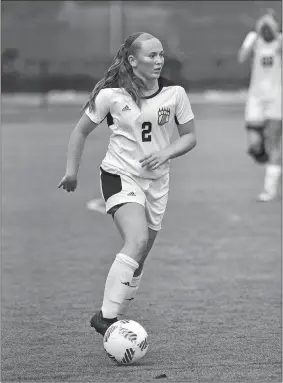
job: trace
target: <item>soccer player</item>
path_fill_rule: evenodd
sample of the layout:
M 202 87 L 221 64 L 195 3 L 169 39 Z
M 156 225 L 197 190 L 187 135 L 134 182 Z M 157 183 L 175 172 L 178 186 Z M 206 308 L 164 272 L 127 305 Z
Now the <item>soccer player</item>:
M 279 26 L 272 14 L 269 12 L 257 21 L 256 30 L 248 33 L 238 53 L 238 59 L 241 64 L 248 58 L 252 58 L 251 76 L 246 105 L 245 116 L 249 145 L 248 153 L 259 163 L 266 163 L 266 167 L 263 192 L 258 195 L 258 201 L 267 202 L 273 200 L 276 196 L 281 173 L 281 149 L 282 127 L 281 102 L 281 69 L 282 47 L 282 36 L 279 31 Z
M 88 136 L 105 118 L 112 132 L 107 152 L 101 164 L 101 191 L 106 204 L 106 212 L 111 215 L 124 241 L 123 246 L 116 256 L 107 276 L 101 310 L 94 314 L 90 323 L 100 334 L 104 335 L 108 327 L 117 320 L 118 316 L 122 315 L 138 290 L 145 261 L 160 229 L 167 202 L 169 189 L 169 160 L 181 156 L 193 149 L 197 143 L 194 125 L 194 117 L 188 97 L 183 87 L 173 85 L 160 76 L 164 61 L 164 54 L 161 42 L 157 38 L 147 33 L 141 32 L 130 35 L 121 46 L 105 76 L 96 84 L 84 109 L 84 113 L 71 135 L 68 148 L 66 170 L 65 174 L 58 186 L 71 193 L 77 186 L 77 175 L 85 141 Z M 176 126 L 180 137 L 170 144 L 170 138 Z

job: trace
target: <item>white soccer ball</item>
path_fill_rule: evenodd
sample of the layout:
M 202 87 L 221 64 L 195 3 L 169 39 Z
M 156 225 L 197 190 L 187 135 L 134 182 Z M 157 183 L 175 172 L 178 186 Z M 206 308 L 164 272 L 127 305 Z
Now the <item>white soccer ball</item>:
M 148 335 L 144 328 L 138 323 L 132 320 L 120 320 L 111 325 L 107 330 L 104 336 L 103 341 L 104 348 L 108 356 L 113 360 L 120 364 L 131 364 L 141 359 L 146 353 L 148 349 L 148 340 L 147 342 Z

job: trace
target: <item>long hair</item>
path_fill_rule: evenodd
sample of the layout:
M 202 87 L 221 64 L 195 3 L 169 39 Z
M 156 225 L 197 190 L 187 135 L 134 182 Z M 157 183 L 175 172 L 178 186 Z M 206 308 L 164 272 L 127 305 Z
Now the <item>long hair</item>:
M 138 106 L 142 97 L 142 92 L 145 88 L 144 82 L 139 77 L 135 75 L 131 66 L 128 60 L 129 55 L 136 55 L 140 49 L 142 41 L 153 38 L 153 36 L 144 32 L 138 32 L 130 35 L 120 47 L 113 59 L 111 65 L 104 76 L 99 80 L 92 91 L 88 100 L 83 108 L 84 111 L 88 106 L 91 111 L 95 109 L 95 99 L 100 90 L 106 88 L 110 88 L 115 85 L 126 90 L 131 96 Z M 143 39 L 137 40 L 141 35 L 144 35 Z

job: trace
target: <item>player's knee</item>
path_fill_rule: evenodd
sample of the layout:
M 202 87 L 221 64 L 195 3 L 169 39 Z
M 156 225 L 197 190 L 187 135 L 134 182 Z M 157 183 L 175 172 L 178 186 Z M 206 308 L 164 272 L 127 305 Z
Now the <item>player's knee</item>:
M 264 145 L 256 145 L 252 144 L 254 145 L 250 145 L 248 149 L 248 154 L 257 162 L 262 164 L 267 162 L 268 160 L 268 154 L 265 149 Z
M 256 162 L 261 163 L 266 163 L 268 160 L 268 154 L 266 150 L 265 145 L 263 131 L 263 127 L 259 125 L 258 126 L 252 125 L 247 125 L 246 127 L 249 133 L 249 144 L 247 152 Z
M 143 271 L 144 261 L 140 261 L 139 264 L 139 266 L 135 271 L 133 276 L 135 277 L 140 276 Z
M 138 234 L 134 241 L 138 252 L 141 254 L 146 250 L 148 242 L 148 231 L 146 231 L 142 233 Z
M 256 154 L 261 152 L 262 150 L 262 141 L 259 139 L 258 141 L 254 141 L 249 143 L 248 147 L 248 151 L 252 153 L 255 153 Z
M 274 148 L 275 150 L 280 147 L 281 143 L 281 135 L 278 131 L 274 130 L 275 131 L 269 131 L 268 137 L 268 141 L 269 141 L 271 149 Z
M 148 230 L 145 230 L 138 233 L 137 233 L 133 236 L 126 238 L 125 242 L 125 246 L 130 247 L 133 252 L 133 253 L 137 254 L 137 258 L 139 258 L 145 251 L 147 247 L 148 241 L 149 239 Z

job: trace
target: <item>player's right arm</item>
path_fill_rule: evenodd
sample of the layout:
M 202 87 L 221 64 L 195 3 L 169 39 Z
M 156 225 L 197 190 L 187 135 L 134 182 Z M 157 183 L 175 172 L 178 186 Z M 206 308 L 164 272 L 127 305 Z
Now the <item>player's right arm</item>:
M 89 108 L 87 108 L 82 116 L 71 134 L 68 147 L 66 169 L 65 174 L 58 186 L 69 192 L 75 190 L 77 186 L 77 176 L 84 148 L 85 142 L 88 136 L 103 120 L 109 111 L 109 100 L 107 92 L 103 89 L 96 97 L 95 106 L 95 110 L 91 112 Z
M 74 191 L 77 186 L 77 175 L 79 168 L 84 147 L 87 136 L 96 128 L 98 124 L 92 122 L 88 116 L 84 113 L 71 134 L 68 147 L 67 157 L 67 161 L 65 174 L 58 187 L 63 187 L 64 190 L 70 191 Z
M 253 51 L 254 46 L 257 39 L 257 33 L 253 31 L 252 31 L 248 33 L 241 47 L 238 52 L 238 59 L 239 63 L 242 63 L 248 59 L 251 55 Z

